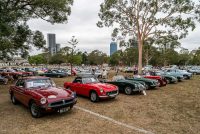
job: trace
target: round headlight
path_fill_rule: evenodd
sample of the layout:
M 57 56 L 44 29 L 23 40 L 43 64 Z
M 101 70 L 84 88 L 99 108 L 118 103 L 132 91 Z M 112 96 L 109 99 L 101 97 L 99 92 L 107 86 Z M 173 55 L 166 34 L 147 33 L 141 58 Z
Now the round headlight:
M 47 102 L 46 98 L 41 98 L 40 102 L 41 104 L 45 104 Z
M 102 93 L 105 91 L 101 88 L 100 91 Z
M 71 97 L 75 98 L 76 97 L 76 93 L 74 92 L 72 92 Z

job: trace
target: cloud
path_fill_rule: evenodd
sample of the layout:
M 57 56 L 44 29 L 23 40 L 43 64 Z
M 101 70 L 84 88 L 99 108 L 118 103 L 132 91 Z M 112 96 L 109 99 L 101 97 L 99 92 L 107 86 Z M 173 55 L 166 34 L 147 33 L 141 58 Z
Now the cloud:
M 45 36 L 45 40 L 46 39 L 47 33 L 55 33 L 56 35 L 56 41 L 61 44 L 61 48 L 67 45 L 67 41 L 69 41 L 72 36 L 76 36 L 79 42 L 80 43 L 76 46 L 81 50 L 86 51 L 91 51 L 95 49 L 97 49 L 109 54 L 109 45 L 111 41 L 111 38 L 112 28 L 98 28 L 96 25 L 99 19 L 98 14 L 100 8 L 100 4 L 104 1 L 102 0 L 76 0 L 73 5 L 71 14 L 69 17 L 68 23 L 62 24 L 55 24 L 53 25 L 44 21 L 40 19 L 33 19 L 28 22 L 29 25 L 32 30 L 38 30 L 42 31 Z M 189 34 L 186 39 L 181 40 L 182 46 L 189 49 L 190 50 L 197 48 L 200 46 L 200 38 L 198 37 L 200 34 L 200 26 L 196 26 L 198 27 L 194 31 L 189 33 Z M 36 54 L 42 51 L 38 51 L 34 50 L 30 53 L 32 54 Z

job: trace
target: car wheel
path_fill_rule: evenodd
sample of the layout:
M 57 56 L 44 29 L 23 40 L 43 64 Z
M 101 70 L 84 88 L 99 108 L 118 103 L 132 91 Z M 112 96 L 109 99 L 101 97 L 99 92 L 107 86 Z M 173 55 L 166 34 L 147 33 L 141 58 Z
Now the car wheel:
M 11 100 L 14 105 L 16 105 L 18 101 L 17 100 L 13 94 L 11 96 Z
M 150 87 L 147 83 L 146 85 L 146 89 L 150 89 Z
M 56 77 L 61 78 L 61 76 L 59 75 Z
M 132 93 L 132 89 L 130 87 L 126 87 L 124 90 L 125 94 L 127 95 L 131 95 Z
M 100 99 L 99 98 L 96 92 L 94 91 L 93 90 L 90 94 L 90 99 L 92 102 L 96 102 Z
M 37 118 L 41 117 L 42 115 L 41 110 L 37 105 L 35 102 L 32 102 L 30 106 L 30 110 L 32 117 Z

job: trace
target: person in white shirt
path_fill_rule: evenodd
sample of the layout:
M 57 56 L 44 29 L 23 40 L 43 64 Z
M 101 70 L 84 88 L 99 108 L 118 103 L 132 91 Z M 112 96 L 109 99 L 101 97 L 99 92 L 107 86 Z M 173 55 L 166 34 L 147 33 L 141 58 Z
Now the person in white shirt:
M 102 77 L 102 78 L 107 79 L 108 72 L 104 69 L 103 68 Z

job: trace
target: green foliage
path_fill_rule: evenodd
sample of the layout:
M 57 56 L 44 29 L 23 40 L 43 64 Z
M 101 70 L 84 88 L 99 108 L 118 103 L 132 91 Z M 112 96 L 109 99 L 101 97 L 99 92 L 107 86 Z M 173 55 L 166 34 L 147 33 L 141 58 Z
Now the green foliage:
M 114 38 L 118 39 L 118 37 L 122 37 L 121 45 L 124 45 L 123 40 L 130 38 L 134 39 L 134 37 L 137 37 L 138 51 L 138 59 L 139 73 L 141 73 L 142 66 L 143 52 L 143 44 L 150 38 L 154 39 L 154 41 L 160 41 L 154 44 L 163 44 L 159 42 L 165 41 L 166 38 L 171 39 L 173 44 L 178 42 L 179 39 L 185 38 L 189 30 L 195 30 L 195 24 L 196 20 L 200 21 L 200 11 L 199 6 L 195 0 L 106 0 L 100 5 L 100 9 L 99 16 L 100 20 L 97 24 L 98 27 L 110 27 L 114 26 L 115 27 L 112 34 Z
M 52 64 L 59 64 L 66 63 L 66 59 L 65 56 L 61 55 L 63 54 L 58 53 L 58 54 L 53 55 L 50 59 L 49 63 Z
M 32 64 L 37 64 L 35 65 L 42 64 L 46 64 L 47 62 L 43 54 L 38 54 L 40 55 L 30 56 L 28 59 L 29 63 Z
M 74 55 L 73 58 L 73 64 L 78 65 L 80 65 L 82 62 L 82 56 L 80 55 Z
M 43 48 L 43 47 L 46 43 L 45 44 L 44 38 L 41 32 L 37 31 L 31 31 L 26 23 L 27 23 L 27 21 L 33 18 L 38 18 L 42 19 L 51 23 L 60 23 L 67 22 L 68 18 L 68 14 L 69 16 L 71 12 L 71 5 L 73 4 L 73 0 L 61 0 L 57 1 L 53 0 L 1 0 L 0 3 L 0 59 L 13 57 L 15 55 L 20 55 L 24 57 L 24 56 L 28 54 L 28 50 L 32 47 L 34 46 L 38 48 Z
M 98 50 L 95 50 L 91 52 L 88 56 L 88 60 L 90 65 L 102 65 L 104 63 L 108 63 L 108 59 L 109 60 L 107 55 L 104 53 Z
M 200 65 L 200 48 L 197 50 L 196 50 L 195 54 L 193 56 L 192 64 L 195 65 Z

